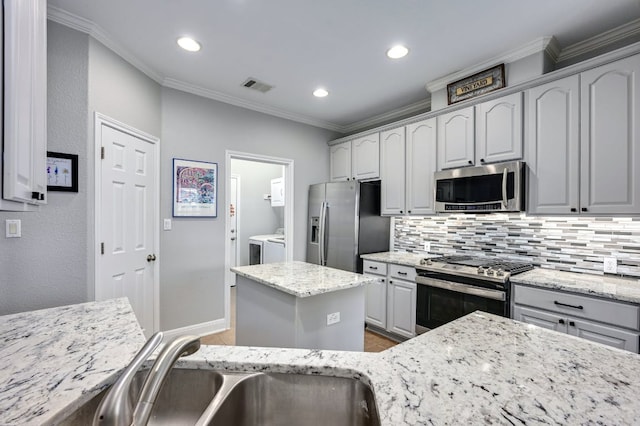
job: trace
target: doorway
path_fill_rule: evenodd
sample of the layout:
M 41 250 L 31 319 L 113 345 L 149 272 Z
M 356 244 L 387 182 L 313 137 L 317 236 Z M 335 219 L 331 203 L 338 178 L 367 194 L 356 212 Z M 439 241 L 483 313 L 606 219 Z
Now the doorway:
M 95 119 L 95 234 L 96 247 L 95 258 L 95 301 L 127 296 L 138 320 L 147 338 L 159 329 L 159 266 L 157 260 L 159 256 L 159 160 L 158 150 L 159 139 L 96 112 Z
M 239 236 L 239 230 L 245 233 L 250 230 L 243 229 L 241 220 L 246 220 L 248 212 L 247 205 L 242 202 L 240 196 L 236 200 L 237 204 L 233 208 L 234 215 L 232 216 L 233 181 L 232 162 L 238 160 L 244 162 L 252 162 L 255 166 L 266 165 L 277 166 L 281 168 L 284 179 L 284 206 L 281 207 L 285 233 L 285 260 L 289 261 L 293 259 L 293 221 L 294 187 L 293 183 L 294 169 L 294 160 L 267 156 L 226 150 L 225 187 L 229 189 L 226 198 L 225 215 L 226 219 L 225 226 L 226 243 L 225 248 L 225 276 L 234 275 L 230 270 L 234 256 L 234 249 L 238 254 L 237 265 L 243 265 L 242 248 L 243 241 Z M 230 295 L 231 283 L 235 283 L 235 278 L 225 279 L 225 318 L 226 328 L 230 327 Z M 240 180 L 236 181 L 236 195 L 249 193 L 248 182 L 241 175 Z M 269 191 L 262 192 L 259 202 L 265 205 L 270 205 L 270 199 L 265 199 Z M 275 234 L 275 229 L 268 231 Z M 230 231 L 235 228 L 235 232 Z M 240 190 L 240 181 L 242 186 Z

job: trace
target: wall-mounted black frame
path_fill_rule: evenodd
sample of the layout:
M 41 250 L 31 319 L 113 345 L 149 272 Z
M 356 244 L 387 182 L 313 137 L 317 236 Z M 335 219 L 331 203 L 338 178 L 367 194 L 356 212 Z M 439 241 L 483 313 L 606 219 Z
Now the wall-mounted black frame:
M 46 163 L 47 171 L 47 191 L 78 192 L 78 155 L 47 151 L 47 159 Z

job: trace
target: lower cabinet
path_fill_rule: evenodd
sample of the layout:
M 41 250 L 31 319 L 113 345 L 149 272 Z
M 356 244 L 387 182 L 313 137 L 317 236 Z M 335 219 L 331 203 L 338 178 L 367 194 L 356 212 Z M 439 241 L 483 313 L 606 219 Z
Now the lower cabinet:
M 365 295 L 365 323 L 398 336 L 410 338 L 415 336 L 416 295 L 415 268 L 405 266 L 365 260 L 363 266 L 364 275 L 375 277 L 376 281 L 367 285 Z
M 514 296 L 513 319 L 556 331 L 565 333 L 606 345 L 638 353 L 640 338 L 640 307 L 625 303 L 549 290 L 517 285 L 513 285 Z

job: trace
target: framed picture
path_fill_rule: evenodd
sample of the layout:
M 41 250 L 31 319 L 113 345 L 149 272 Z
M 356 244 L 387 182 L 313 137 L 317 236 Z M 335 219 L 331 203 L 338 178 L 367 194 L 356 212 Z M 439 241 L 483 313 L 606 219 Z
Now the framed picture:
M 47 151 L 46 167 L 47 173 L 47 191 L 78 192 L 78 155 Z
M 503 63 L 447 85 L 448 104 L 452 104 L 458 102 L 468 99 L 505 87 L 505 68 Z
M 217 217 L 217 163 L 195 161 L 173 158 L 173 217 Z

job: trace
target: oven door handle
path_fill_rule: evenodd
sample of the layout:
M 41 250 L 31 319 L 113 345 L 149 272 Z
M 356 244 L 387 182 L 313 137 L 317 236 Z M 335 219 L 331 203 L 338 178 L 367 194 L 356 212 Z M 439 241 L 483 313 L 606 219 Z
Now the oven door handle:
M 459 283 L 417 276 L 416 279 L 416 283 L 429 286 L 466 294 L 482 297 L 494 300 L 502 301 L 506 301 L 506 293 L 502 291 L 482 288 L 470 285 Z

